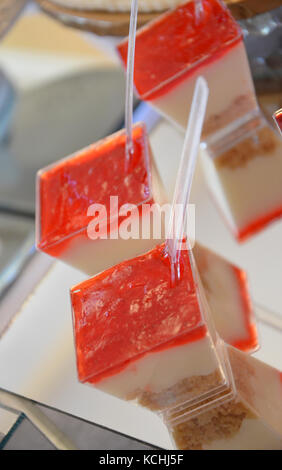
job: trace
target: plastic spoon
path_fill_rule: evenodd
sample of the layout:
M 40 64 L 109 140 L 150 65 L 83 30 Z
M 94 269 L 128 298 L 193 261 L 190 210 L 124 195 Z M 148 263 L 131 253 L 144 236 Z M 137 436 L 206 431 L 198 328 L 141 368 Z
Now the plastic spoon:
M 132 0 L 131 6 L 130 25 L 129 30 L 128 49 L 127 58 L 126 81 L 125 115 L 126 141 L 126 170 L 128 169 L 129 165 L 130 158 L 133 153 L 134 149 L 132 136 L 133 114 L 133 90 L 134 68 L 135 43 L 136 35 L 137 18 L 138 10 L 138 0 Z
M 184 143 L 182 151 L 181 159 L 178 171 L 171 212 L 168 236 L 166 242 L 171 264 L 172 283 L 175 283 L 175 274 L 176 272 L 179 279 L 179 256 L 183 239 L 185 235 L 185 223 L 187 219 L 187 213 L 186 209 L 189 201 L 196 160 L 198 153 L 203 123 L 205 114 L 209 91 L 207 83 L 203 77 L 199 77 L 196 82 L 192 104 L 185 135 Z M 189 238 L 187 241 L 189 249 Z
M 195 0 L 195 5 L 196 19 L 197 25 L 200 22 L 203 17 L 204 13 L 204 9 L 203 7 L 202 0 Z

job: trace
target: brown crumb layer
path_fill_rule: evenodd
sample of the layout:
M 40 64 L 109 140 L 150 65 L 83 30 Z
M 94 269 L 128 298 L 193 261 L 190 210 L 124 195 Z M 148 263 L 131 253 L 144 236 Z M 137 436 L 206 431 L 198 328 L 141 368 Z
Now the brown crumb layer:
M 175 406 L 180 404 L 212 389 L 218 386 L 222 383 L 222 376 L 219 370 L 205 376 L 193 376 L 180 381 L 173 386 L 167 389 L 157 393 L 149 392 L 142 392 L 138 397 L 138 403 L 142 406 L 154 411 L 159 410 L 163 410 L 171 406 Z
M 191 418 L 184 422 L 173 426 L 171 430 L 177 449 L 184 450 L 202 450 L 204 446 L 208 446 L 214 441 L 221 439 L 225 439 L 232 438 L 239 431 L 244 419 L 255 419 L 256 417 L 242 402 L 234 400 L 202 413 L 195 418 Z
M 236 120 L 243 116 L 257 107 L 256 98 L 252 95 L 241 95 L 234 100 L 231 105 L 222 112 L 218 114 L 213 114 L 209 119 L 205 121 L 202 134 L 204 138 L 222 129 Z
M 281 145 L 277 138 L 276 133 L 270 127 L 266 126 L 256 132 L 250 137 L 246 138 L 230 149 L 219 156 L 215 158 L 215 164 L 217 168 L 225 168 L 234 169 L 246 166 L 249 161 L 257 157 L 271 157 L 279 145 Z

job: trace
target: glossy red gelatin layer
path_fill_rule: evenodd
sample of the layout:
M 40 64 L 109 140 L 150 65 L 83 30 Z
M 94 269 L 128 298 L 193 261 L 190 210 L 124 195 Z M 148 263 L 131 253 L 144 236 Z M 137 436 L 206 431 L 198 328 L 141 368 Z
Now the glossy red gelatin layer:
M 118 373 L 130 363 L 139 359 L 147 353 L 166 349 L 202 338 L 206 333 L 206 328 L 199 305 L 188 252 L 181 251 L 181 280 L 172 288 L 170 265 L 164 244 L 158 246 L 146 254 L 124 262 L 72 288 L 71 292 L 76 348 L 78 374 L 81 382 L 90 381 L 94 383 L 104 378 Z
M 53 255 L 60 250 L 59 244 L 63 239 L 67 242 L 70 237 L 86 228 L 91 219 L 87 214 L 89 206 L 94 203 L 105 205 L 108 214 L 110 214 L 110 196 L 118 196 L 118 205 L 119 209 L 123 204 L 133 204 L 137 205 L 149 201 L 151 197 L 151 183 L 148 141 L 144 125 L 136 125 L 133 130 L 134 150 L 128 170 L 126 172 L 125 155 L 126 134 L 124 130 L 110 136 L 67 158 L 60 161 L 56 164 L 40 171 L 38 177 L 39 216 L 38 239 L 38 248 Z
M 202 0 L 203 12 L 197 19 L 195 8 L 195 2 L 188 2 L 165 14 L 138 31 L 136 38 L 136 45 L 134 78 L 136 89 L 141 97 L 147 99 L 155 98 L 166 92 L 169 88 L 176 85 L 170 82 L 180 78 L 184 78 L 205 60 L 217 59 L 242 38 L 241 30 L 227 8 L 219 0 Z M 125 40 L 117 46 L 118 51 L 126 67 L 128 42 Z

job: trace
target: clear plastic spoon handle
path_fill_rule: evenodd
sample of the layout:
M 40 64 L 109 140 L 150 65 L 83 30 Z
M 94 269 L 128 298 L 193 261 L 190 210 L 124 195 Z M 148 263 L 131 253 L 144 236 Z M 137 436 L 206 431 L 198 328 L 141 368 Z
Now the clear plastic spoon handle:
M 204 14 L 204 10 L 202 0 L 195 0 L 195 11 L 196 19 L 197 23 L 200 23 L 201 19 L 202 19 Z
M 134 149 L 133 148 L 132 130 L 133 118 L 133 88 L 134 66 L 135 45 L 136 33 L 137 20 L 138 8 L 138 0 L 132 0 L 131 7 L 130 23 L 128 45 L 127 61 L 126 80 L 126 87 L 125 110 L 125 117 L 126 139 L 126 165 L 128 168 L 129 161 Z
M 178 261 L 177 254 L 179 250 L 179 246 L 182 242 L 185 232 L 186 211 L 189 200 L 196 161 L 199 149 L 201 133 L 205 114 L 209 91 L 207 83 L 203 77 L 199 77 L 196 82 L 192 104 L 187 126 L 181 158 L 177 176 L 170 219 L 169 230 L 166 243 L 171 262 L 172 270 L 172 276 L 178 271 L 177 266 Z

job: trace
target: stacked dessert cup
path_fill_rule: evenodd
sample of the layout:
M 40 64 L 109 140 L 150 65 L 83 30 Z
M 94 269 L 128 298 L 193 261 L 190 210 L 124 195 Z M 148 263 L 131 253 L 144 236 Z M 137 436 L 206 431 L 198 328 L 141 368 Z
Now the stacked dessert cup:
M 225 344 L 216 331 L 190 243 L 184 235 L 185 205 L 182 218 L 178 216 L 175 230 L 176 212 L 172 210 L 172 231 L 174 236 L 145 254 L 125 261 L 72 288 L 71 293 L 77 362 L 78 378 L 83 383 L 88 383 L 105 392 L 140 405 L 158 414 L 167 426 L 175 449 L 228 449 L 233 448 L 278 449 L 282 447 L 282 430 L 280 417 L 282 412 L 281 401 L 282 391 L 281 374 L 274 369 Z M 176 187 L 173 208 L 188 197 L 195 164 L 188 164 L 193 157 L 195 163 L 198 148 L 194 145 L 197 135 L 195 110 L 199 104 L 196 98 L 192 105 Z M 181 241 L 182 249 L 175 250 L 176 243 Z
M 199 74 L 206 78 L 210 89 L 210 93 L 201 141 L 201 151 L 204 170 L 208 186 L 225 221 L 238 241 L 243 241 L 282 216 L 282 186 L 279 178 L 282 168 L 282 143 L 277 131 L 266 122 L 258 106 L 255 91 L 246 53 L 241 29 L 221 0 L 194 0 L 182 4 L 178 7 L 162 15 L 138 31 L 136 41 L 135 76 L 135 88 L 141 99 L 145 100 L 182 130 L 186 128 L 188 113 L 187 103 L 191 103 L 194 85 Z M 127 38 L 117 47 L 122 62 L 126 65 Z
M 135 83 L 141 97 L 146 99 L 186 130 L 172 207 L 169 232 L 156 241 L 148 218 L 149 236 L 146 240 L 123 240 L 115 232 L 124 223 L 129 206 L 136 205 L 135 218 L 143 222 L 143 207 L 149 211 L 155 202 L 162 204 L 166 198 L 150 149 L 149 140 L 144 124 L 132 125 L 132 82 L 137 3 L 133 0 L 129 42 L 124 41 L 118 48 L 121 57 L 128 66 L 125 129 L 39 172 L 37 180 L 37 248 L 46 253 L 62 260 L 93 276 L 70 289 L 78 379 L 118 398 L 133 402 L 158 414 L 169 430 L 174 449 L 282 449 L 282 376 L 280 372 L 246 354 L 254 351 L 259 344 L 245 272 L 198 244 L 193 247 L 186 232 L 187 208 L 201 135 L 204 163 L 212 189 L 216 194 L 238 240 L 246 237 L 280 214 L 282 191 L 274 175 L 282 169 L 280 139 L 262 117 L 258 108 L 240 30 L 230 14 L 219 0 L 191 1 L 162 16 L 137 33 Z M 111 212 L 111 195 L 119 196 L 117 215 L 109 220 L 100 217 L 102 237 L 96 239 L 89 231 L 89 216 L 94 216 L 102 204 Z M 264 198 L 256 205 L 251 197 L 245 206 L 236 192 L 239 186 L 243 196 L 251 186 L 258 197 L 257 186 L 262 185 L 263 175 L 271 179 L 271 191 L 264 187 Z M 233 76 L 233 66 L 242 79 L 239 84 Z M 166 42 L 168 30 L 178 41 Z M 175 54 L 172 70 L 166 65 Z M 189 41 L 183 39 L 183 31 L 189 31 Z M 223 74 L 225 86 L 221 88 Z
M 214 196 L 219 209 L 222 213 L 227 224 L 238 241 L 242 242 L 264 228 L 269 224 L 282 216 L 282 187 L 281 183 L 282 163 L 282 141 L 276 129 L 272 127 L 259 110 L 254 112 L 229 126 L 211 137 L 207 145 L 203 145 L 201 151 L 202 160 L 208 186 Z

